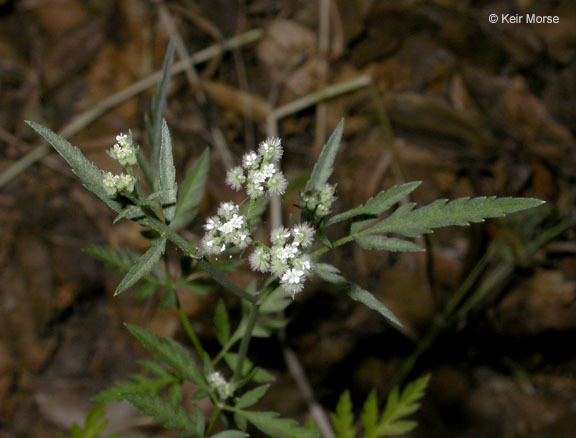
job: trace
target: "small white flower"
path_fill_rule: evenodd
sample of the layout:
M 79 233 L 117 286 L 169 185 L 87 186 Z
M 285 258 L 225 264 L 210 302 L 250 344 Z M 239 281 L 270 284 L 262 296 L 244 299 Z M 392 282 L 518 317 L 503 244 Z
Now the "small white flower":
M 118 191 L 125 191 L 131 193 L 134 191 L 136 179 L 133 175 L 121 174 L 116 177 L 116 187 Z
M 220 399 L 225 400 L 232 396 L 234 392 L 233 386 L 224 379 L 220 372 L 214 372 L 207 376 L 207 380 L 211 387 L 217 392 Z
M 246 192 L 248 196 L 252 199 L 256 199 L 263 196 L 265 192 L 263 186 L 249 182 L 246 187 Z
M 290 237 L 290 231 L 284 227 L 281 227 L 274 229 L 271 234 L 271 241 L 273 245 L 284 245 L 289 237 Z
M 255 152 L 252 151 L 247 153 L 243 156 L 243 167 L 246 169 L 250 169 L 255 167 L 258 165 L 259 157 Z
M 290 245 L 290 246 L 281 247 L 276 249 L 277 248 L 273 248 L 275 249 L 274 253 L 277 258 L 282 261 L 286 261 L 290 260 L 294 258 L 298 252 L 298 248 L 295 246 Z
M 298 293 L 302 291 L 304 287 L 303 283 L 289 284 L 291 283 L 281 283 L 281 285 L 285 292 L 292 296 L 292 299 Z
M 221 223 L 220 222 L 218 218 L 219 217 L 211 217 L 209 218 L 208 218 L 206 223 L 204 226 L 204 228 L 208 231 L 213 230 L 218 227 L 219 227 Z
M 226 179 L 226 183 L 232 188 L 238 192 L 246 181 L 246 177 L 244 176 L 244 172 L 241 166 L 238 166 L 229 170 L 227 173 Z
M 278 160 L 283 156 L 283 151 L 280 138 L 276 137 L 271 137 L 260 143 L 258 153 L 266 160 Z
M 249 262 L 252 270 L 257 271 L 264 273 L 269 271 L 270 265 L 270 254 L 262 248 L 258 248 L 249 256 Z
M 281 281 L 286 283 L 293 284 L 297 284 L 301 283 L 301 279 L 304 275 L 304 272 L 300 270 L 294 269 L 288 269 L 284 274 L 281 279 Z
M 102 180 L 107 195 L 110 196 L 114 196 L 117 194 L 116 181 L 115 175 L 114 175 L 110 172 L 104 172 L 103 177 L 103 182 Z
M 116 137 L 117 143 L 113 145 L 113 146 L 108 153 L 111 157 L 119 162 L 122 166 L 135 165 L 137 164 L 136 149 L 133 144 L 131 137 L 125 134 L 121 134 Z
M 279 172 L 272 176 L 268 181 L 268 189 L 270 194 L 277 195 L 282 195 L 286 192 L 287 182 L 284 176 L 281 172 Z
M 314 229 L 309 223 L 306 222 L 296 225 L 292 228 L 292 234 L 294 238 L 294 242 L 295 242 L 302 246 L 302 248 L 308 248 L 313 242 L 315 233 Z

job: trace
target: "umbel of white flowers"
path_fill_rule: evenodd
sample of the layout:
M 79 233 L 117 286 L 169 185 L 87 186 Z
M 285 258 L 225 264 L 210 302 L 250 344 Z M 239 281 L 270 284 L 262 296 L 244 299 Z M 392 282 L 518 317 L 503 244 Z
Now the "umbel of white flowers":
M 133 142 L 131 135 L 121 134 L 116 137 L 117 142 L 108 152 L 109 156 L 120 163 L 125 169 L 137 164 L 137 160 L 136 156 L 137 150 Z M 103 172 L 103 185 L 108 196 L 114 196 L 121 192 L 133 193 L 136 180 L 129 168 L 128 173 L 123 173 L 119 175 L 115 175 L 110 172 Z
M 234 391 L 232 385 L 226 381 L 220 372 L 215 371 L 207 376 L 207 380 L 212 389 L 213 389 L 217 392 L 220 399 L 225 400 L 232 396 Z
M 312 270 L 312 263 L 309 255 L 304 253 L 303 250 L 310 247 L 313 243 L 315 231 L 309 223 L 301 223 L 289 229 L 282 227 L 272 230 L 271 237 L 272 248 L 258 247 L 251 255 L 249 259 L 250 265 L 253 270 L 265 273 L 269 272 L 280 279 L 281 286 L 292 297 L 303 290 L 305 282 Z
M 251 151 L 243 155 L 242 166 L 238 166 L 228 171 L 226 179 L 226 183 L 235 190 L 239 191 L 245 184 L 246 188 L 246 192 L 251 199 L 255 199 L 267 195 L 283 195 L 286 189 L 287 182 L 283 174 L 277 167 L 275 163 L 282 157 L 283 153 L 280 138 L 269 138 L 259 144 L 258 152 Z
M 220 205 L 216 216 L 208 218 L 204 226 L 206 233 L 202 240 L 202 247 L 207 255 L 217 255 L 234 246 L 244 250 L 252 241 L 249 231 L 246 217 L 240 214 L 239 206 L 231 202 L 225 202 Z

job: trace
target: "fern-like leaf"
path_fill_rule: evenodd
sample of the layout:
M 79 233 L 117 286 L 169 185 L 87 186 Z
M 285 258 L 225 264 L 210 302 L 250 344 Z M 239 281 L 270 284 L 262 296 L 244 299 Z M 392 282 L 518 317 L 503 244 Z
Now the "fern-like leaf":
M 416 427 L 416 423 L 404 419 L 418 410 L 420 406 L 420 401 L 423 397 L 426 389 L 428 385 L 430 376 L 426 375 L 407 385 L 401 394 L 397 388 L 393 389 L 388 398 L 384 412 L 379 422 L 374 438 L 396 435 L 406 433 L 412 430 Z
M 125 394 L 124 398 L 145 415 L 153 417 L 155 423 L 163 426 L 168 429 L 181 431 L 190 436 L 195 436 L 196 433 L 197 423 L 191 419 L 187 412 L 180 406 L 176 406 L 165 401 L 157 395 L 151 394 L 134 393 L 132 394 Z
M 327 226 L 361 215 L 372 215 L 376 216 L 381 214 L 395 204 L 407 196 L 418 187 L 422 183 L 417 181 L 393 187 L 385 191 L 383 191 L 374 197 L 369 199 L 365 204 L 361 206 L 336 215 L 329 219 L 326 223 Z
M 166 364 L 175 370 L 181 375 L 183 379 L 190 381 L 207 390 L 207 386 L 202 376 L 195 363 L 194 359 L 191 354 L 175 341 L 169 338 L 161 337 L 145 329 L 128 324 L 124 324 L 128 329 L 144 346 L 148 350 L 153 353 L 158 360 Z
M 356 434 L 354 426 L 354 416 L 349 391 L 345 391 L 341 396 L 337 405 L 335 414 L 332 415 L 332 422 L 335 433 L 335 438 L 355 438 Z
M 544 201 L 527 198 L 511 198 L 479 197 L 477 198 L 462 198 L 450 201 L 443 199 L 435 201 L 428 205 L 414 210 L 415 204 L 409 203 L 399 208 L 387 218 L 359 234 L 364 235 L 376 233 L 392 233 L 410 237 L 414 237 L 431 232 L 436 228 L 455 225 L 466 226 L 471 223 L 482 222 L 487 218 L 496 218 L 541 205 Z
M 141 374 L 133 374 L 130 380 L 122 381 L 116 381 L 113 385 L 97 394 L 93 399 L 95 402 L 106 403 L 124 400 L 124 395 L 130 393 L 148 393 L 157 394 L 160 390 L 173 383 L 179 383 L 178 378 L 171 374 L 165 369 L 159 365 L 151 361 L 141 361 L 141 364 L 147 369 L 152 372 L 153 376 L 148 376 Z

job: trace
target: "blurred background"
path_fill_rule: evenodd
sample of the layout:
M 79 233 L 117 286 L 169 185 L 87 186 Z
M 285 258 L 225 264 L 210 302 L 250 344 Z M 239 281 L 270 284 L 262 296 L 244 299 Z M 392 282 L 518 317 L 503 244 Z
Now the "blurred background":
M 378 314 L 346 297 L 330 285 L 314 280 L 286 312 L 291 321 L 282 338 L 255 339 L 250 357 L 278 378 L 262 406 L 303 421 L 308 417 L 305 399 L 282 355 L 294 350 L 320 405 L 332 412 L 341 393 L 349 387 L 357 411 L 373 387 L 381 394 L 428 372 L 433 377 L 413 437 L 576 437 L 576 216 L 574 207 L 576 164 L 576 7 L 571 0 L 381 0 L 0 0 L 0 437 L 60 437 L 91 408 L 90 396 L 138 368 L 136 361 L 147 355 L 121 324 L 127 320 L 186 343 L 175 312 L 127 295 L 111 298 L 120 277 L 80 250 L 92 244 L 122 245 L 141 252 L 148 244 L 137 225 L 124 221 L 112 226 L 114 213 L 83 188 L 62 159 L 42 144 L 23 120 L 35 120 L 66 136 L 100 167 L 112 170 L 106 152 L 118 133 L 129 131 L 145 148 L 144 119 L 156 89 L 153 74 L 160 69 L 171 32 L 176 35 L 176 61 L 195 55 L 196 64 L 176 64 L 165 113 L 174 141 L 179 179 L 207 147 L 212 149 L 207 195 L 200 207 L 201 219 L 183 235 L 192 240 L 201 232 L 202 217 L 213 214 L 219 201 L 242 198 L 223 184 L 226 170 L 272 132 L 281 136 L 285 147 L 284 169 L 290 182 L 282 218 L 287 220 L 323 143 L 342 117 L 347 122 L 333 180 L 338 186 L 337 212 L 352 208 L 390 186 L 414 180 L 424 181 L 411 200 L 423 204 L 438 198 L 490 195 L 535 197 L 548 201 L 545 206 L 498 221 L 441 230 L 416 242 L 427 246 L 427 253 L 400 255 L 344 246 L 323 258 L 388 305 L 406 326 L 402 332 L 392 327 Z M 211 320 L 219 296 L 239 315 L 239 302 L 230 294 L 217 290 L 205 296 L 179 290 L 182 303 L 201 339 L 216 349 Z M 110 426 L 124 437 L 170 437 L 126 405 L 117 405 L 109 411 Z M 490 13 L 558 15 L 558 24 L 490 24 Z M 245 267 L 231 278 L 244 286 L 253 275 Z M 233 48 L 222 51 L 221 43 L 232 39 Z M 347 232 L 344 224 L 328 237 Z

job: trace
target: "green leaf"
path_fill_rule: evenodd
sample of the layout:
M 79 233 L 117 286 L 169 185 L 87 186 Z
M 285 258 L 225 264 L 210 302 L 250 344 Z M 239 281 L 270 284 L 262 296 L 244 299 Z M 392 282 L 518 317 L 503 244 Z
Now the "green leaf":
M 336 412 L 332 417 L 332 422 L 335 433 L 335 438 L 355 438 L 356 434 L 354 426 L 354 416 L 349 391 L 347 390 L 341 396 L 337 405 Z
M 393 238 L 376 235 L 369 236 L 360 236 L 355 238 L 355 240 L 362 248 L 370 250 L 384 250 L 394 252 L 421 252 L 425 250 L 412 242 L 396 238 Z
M 259 313 L 263 315 L 273 313 L 280 312 L 287 308 L 292 302 L 292 300 L 289 295 L 285 293 L 285 292 L 281 287 L 277 287 L 277 288 L 267 295 L 263 300 L 259 310 Z
M 368 307 L 376 311 L 393 323 L 399 326 L 403 326 L 400 322 L 392 312 L 388 308 L 369 292 L 363 289 L 359 286 L 352 283 L 348 283 L 345 289 L 348 296 L 354 300 L 358 301 L 364 304 Z
M 81 180 L 85 188 L 93 193 L 111 208 L 118 213 L 122 212 L 124 208 L 123 204 L 112 198 L 107 195 L 102 181 L 103 177 L 102 171 L 96 166 L 88 160 L 78 148 L 70 144 L 67 140 L 45 127 L 37 123 L 30 121 L 25 122 L 48 142 L 66 161 L 71 166 L 72 170 Z
M 340 270 L 332 265 L 320 263 L 315 263 L 314 268 L 315 272 L 324 280 L 337 286 L 345 291 L 349 297 L 364 304 L 368 307 L 376 311 L 393 323 L 399 326 L 403 326 L 400 322 L 388 308 L 369 292 L 357 285 L 348 281 L 340 275 Z
M 185 410 L 180 406 L 166 402 L 158 396 L 153 394 L 148 394 L 134 393 L 132 394 L 125 394 L 125 399 L 145 415 L 153 417 L 154 423 L 162 425 L 168 429 L 177 430 L 191 434 L 195 434 L 197 425 L 189 416 Z
M 379 215 L 407 196 L 419 186 L 422 182 L 411 182 L 405 184 L 393 187 L 385 191 L 383 191 L 374 197 L 369 199 L 364 205 L 336 215 L 329 219 L 326 223 L 326 227 L 345 220 L 361 215 Z
M 174 218 L 171 224 L 171 228 L 176 229 L 188 225 L 190 217 L 194 217 L 196 213 L 191 212 L 198 206 L 204 195 L 210 164 L 210 150 L 207 148 L 187 174 L 179 189 L 176 205 L 176 210 Z
M 119 273 L 126 273 L 132 268 L 141 255 L 129 249 L 111 247 L 106 245 L 92 245 L 82 250 L 83 251 L 96 259 L 105 263 L 105 264 Z M 159 286 L 164 286 L 165 280 L 163 273 L 156 267 L 154 267 L 151 272 L 142 278 L 151 284 Z
M 321 153 L 317 162 L 314 167 L 311 175 L 306 185 L 305 190 L 310 191 L 315 189 L 319 190 L 326 184 L 333 171 L 333 167 L 337 152 L 340 146 L 344 124 L 344 120 L 341 120 L 328 140 Z
M 317 275 L 325 281 L 334 284 L 340 284 L 346 282 L 345 278 L 340 275 L 340 270 L 332 265 L 323 263 L 314 263 L 314 270 Z
M 367 399 L 363 407 L 363 412 L 361 418 L 362 424 L 364 428 L 364 438 L 377 438 L 376 432 L 378 424 L 378 403 L 377 394 L 376 390 L 372 390 Z
M 99 438 L 106 427 L 108 423 L 105 419 L 105 404 L 98 404 L 89 411 L 85 419 L 84 424 L 82 427 L 75 424 L 72 426 L 71 433 L 71 438 Z M 115 437 L 116 434 L 107 436 L 110 438 Z
M 230 338 L 230 326 L 228 314 L 225 306 L 222 300 L 219 301 L 216 307 L 214 321 L 215 331 L 215 335 L 217 339 L 222 346 L 226 345 L 226 344 Z
M 200 437 L 204 437 L 205 435 L 205 419 L 203 411 L 196 405 L 193 405 L 193 415 L 194 421 L 196 424 L 196 428 L 195 430 L 196 436 Z
M 123 292 L 138 282 L 142 278 L 152 271 L 160 259 L 165 249 L 166 239 L 162 238 L 152 242 L 151 246 L 136 262 L 128 272 L 117 288 L 114 295 L 117 295 Z
M 158 189 L 160 192 L 160 201 L 162 205 L 166 222 L 169 223 L 174 217 L 176 209 L 177 190 L 176 173 L 173 158 L 172 142 L 167 124 L 163 119 L 159 161 L 159 184 Z
M 265 394 L 269 390 L 270 385 L 262 385 L 247 392 L 238 399 L 235 406 L 240 409 L 248 408 L 248 407 L 252 406 L 258 402 Z
M 411 383 L 406 386 L 403 392 L 399 394 L 398 388 L 394 388 L 390 394 L 383 414 L 378 426 L 375 437 L 388 436 L 402 434 L 411 431 L 416 427 L 416 423 L 411 421 L 404 421 L 403 419 L 417 411 L 420 406 L 420 401 L 425 394 L 425 391 L 428 385 L 430 376 L 426 375 Z
M 118 215 L 117 215 L 113 222 L 114 225 L 122 219 L 135 219 L 140 217 L 144 217 L 145 215 L 141 208 L 141 207 L 135 205 L 131 205 L 127 207 Z
M 296 421 L 289 419 L 284 419 L 278 418 L 279 414 L 272 412 L 259 412 L 237 411 L 237 412 L 264 433 L 273 438 L 319 438 L 319 433 L 300 427 Z
M 207 387 L 203 378 L 195 363 L 194 359 L 191 354 L 175 341 L 169 338 L 160 337 L 148 330 L 128 324 L 124 324 L 128 329 L 144 346 L 148 350 L 153 353 L 158 360 L 166 364 L 175 370 L 181 375 L 183 379 L 190 381 L 207 390 Z
M 154 166 L 154 174 L 158 174 L 157 165 L 159 162 L 160 147 L 162 131 L 162 127 L 166 105 L 167 97 L 170 84 L 171 74 L 171 69 L 173 61 L 175 49 L 175 43 L 174 38 L 171 38 L 163 61 L 162 76 L 158 86 L 157 92 L 153 99 L 152 106 L 152 125 L 150 126 L 149 137 L 151 141 L 152 153 L 152 162 Z
M 119 381 L 115 382 L 113 385 L 102 391 L 92 398 L 95 401 L 105 403 L 121 401 L 124 400 L 125 394 L 134 393 L 148 393 L 155 394 L 170 384 L 179 381 L 176 377 L 166 372 L 164 375 L 150 377 L 139 374 L 134 374 L 131 380 Z
M 211 438 L 245 438 L 250 436 L 247 433 L 239 431 L 229 430 L 227 431 L 221 432 L 217 434 L 212 436 Z
M 455 225 L 464 226 L 477 222 L 483 222 L 485 218 L 501 217 L 505 215 L 541 205 L 543 201 L 527 198 L 511 198 L 480 197 L 476 198 L 462 198 L 451 201 L 441 199 L 421 208 L 414 210 L 415 204 L 409 203 L 397 209 L 392 215 L 363 232 L 361 234 L 384 233 L 394 233 L 409 237 L 416 237 L 422 234 L 429 233 L 435 228 Z

